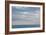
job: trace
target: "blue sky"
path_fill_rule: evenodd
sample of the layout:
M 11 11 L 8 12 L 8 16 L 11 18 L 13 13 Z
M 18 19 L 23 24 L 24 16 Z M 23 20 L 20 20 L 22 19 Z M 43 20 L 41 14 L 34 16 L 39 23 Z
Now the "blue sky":
M 12 6 L 12 17 L 13 25 L 17 24 L 15 25 L 20 24 L 25 24 L 26 23 L 30 25 L 30 23 L 34 24 L 38 23 L 36 24 L 39 24 L 39 18 L 40 8 L 38 7 L 22 7 L 16 6 Z
M 27 12 L 32 13 L 30 12 L 39 13 L 40 8 L 38 7 L 21 7 L 17 6 L 19 7 L 15 6 L 17 7 L 13 6 L 12 9 L 13 13 L 17 13 L 23 12 Z M 17 12 L 15 12 L 15 11 L 16 11 Z

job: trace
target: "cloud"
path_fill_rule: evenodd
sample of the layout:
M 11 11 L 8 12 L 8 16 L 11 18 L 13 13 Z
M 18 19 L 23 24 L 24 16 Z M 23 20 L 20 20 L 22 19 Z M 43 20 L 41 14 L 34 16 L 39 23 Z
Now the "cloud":
M 25 7 L 15 6 L 17 7 L 13 6 L 12 8 L 13 12 L 34 12 L 35 13 L 40 11 L 40 8 L 38 7 Z
M 15 6 L 17 7 L 12 7 L 12 15 L 13 19 L 12 17 L 13 21 L 12 20 L 14 26 L 15 25 L 26 25 L 35 24 L 39 24 L 39 22 L 40 18 L 39 20 L 39 15 L 40 9 L 37 7 L 23 7 Z M 36 18 L 37 18 L 37 19 L 36 20 Z
M 20 21 L 13 21 L 13 25 L 36 25 L 41 23 L 38 21 L 37 22 L 31 21 L 22 21 L 18 20 Z

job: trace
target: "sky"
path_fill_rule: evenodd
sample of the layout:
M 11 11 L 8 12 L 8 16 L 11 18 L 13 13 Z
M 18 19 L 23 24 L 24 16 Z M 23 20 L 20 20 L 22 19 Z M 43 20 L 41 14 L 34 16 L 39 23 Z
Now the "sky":
M 16 6 L 12 6 L 12 24 L 15 25 L 29 25 L 40 24 L 40 18 L 39 20 L 40 16 L 40 7 L 24 7 Z

